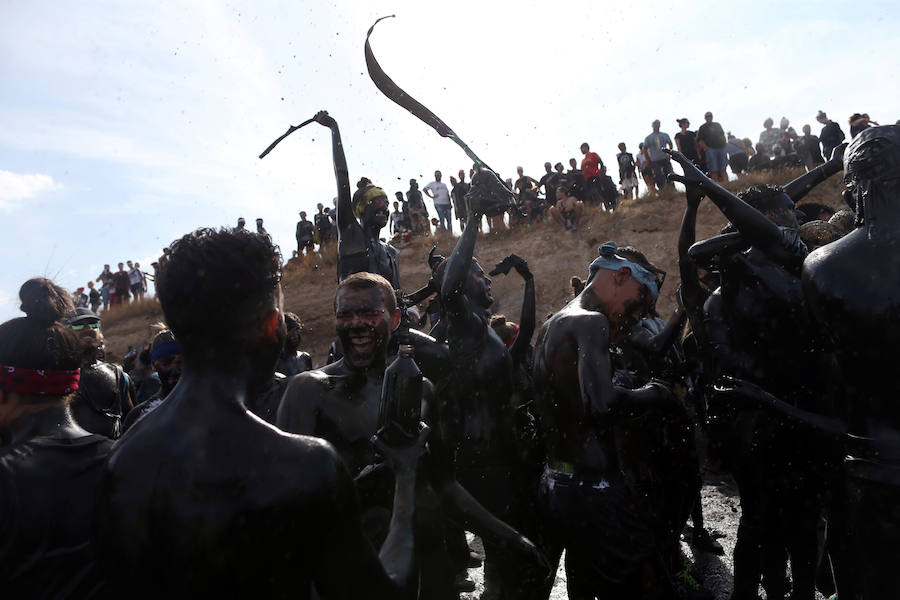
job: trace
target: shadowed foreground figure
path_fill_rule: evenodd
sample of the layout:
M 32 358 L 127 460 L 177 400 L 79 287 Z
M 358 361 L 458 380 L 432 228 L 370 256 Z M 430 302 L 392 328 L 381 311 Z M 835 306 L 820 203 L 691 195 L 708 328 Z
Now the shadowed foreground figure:
M 804 196 L 811 188 L 839 169 L 839 158 L 800 177 L 784 186 L 753 186 L 738 197 L 716 184 L 680 153 L 670 153 L 681 164 L 685 176 L 670 175 L 670 179 L 686 184 L 695 205 L 705 193 L 737 230 L 694 244 L 689 251 L 690 258 L 703 268 L 720 271 L 723 284 L 706 300 L 698 338 L 705 346 L 712 376 L 726 375 L 753 382 L 791 405 L 813 411 L 826 412 L 824 377 L 800 379 L 804 373 L 828 372 L 828 355 L 821 351 L 817 331 L 809 319 L 801 288 L 800 271 L 808 250 L 800 238 L 793 199 Z M 728 422 L 728 432 L 723 432 L 733 473 L 740 489 L 742 513 L 734 553 L 734 600 L 756 599 L 760 580 L 768 596 L 779 598 L 786 594 L 786 558 L 791 562 L 791 599 L 814 599 L 818 549 L 817 526 L 832 479 L 837 447 L 830 441 L 758 407 L 721 402 L 716 405 L 720 420 Z M 687 299 L 696 320 L 696 303 L 701 294 L 696 281 L 687 280 Z
M 843 465 L 847 512 L 846 519 L 829 523 L 829 536 L 836 534 L 836 545 L 845 545 L 855 561 L 847 566 L 849 582 L 836 567 L 839 598 L 872 600 L 896 596 L 900 587 L 900 569 L 896 566 L 900 551 L 900 385 L 896 377 L 896 345 L 900 335 L 900 126 L 885 126 L 866 129 L 849 144 L 844 163 L 844 179 L 856 203 L 858 228 L 841 239 L 813 252 L 803 266 L 803 289 L 814 317 L 833 343 L 833 351 L 843 371 L 843 408 L 850 431 Z
M 104 569 L 130 597 L 224 597 L 307 598 L 313 581 L 322 598 L 406 598 L 414 595 L 412 522 L 416 464 L 428 430 L 423 430 L 416 443 L 401 450 L 378 445 L 396 474 L 393 520 L 379 559 L 363 535 L 353 483 L 333 447 L 323 440 L 284 433 L 248 412 L 244 404 L 271 379 L 285 333 L 281 304 L 281 260 L 269 237 L 238 230 L 194 231 L 175 242 L 156 286 L 167 323 L 182 344 L 183 375 L 168 399 L 125 434 L 109 458 L 97 517 Z
M 73 417 L 79 426 L 91 432 L 106 436 L 111 439 L 117 439 L 122 433 L 124 420 L 133 407 L 135 394 L 133 382 L 119 365 L 103 362 L 104 344 L 100 317 L 85 308 L 78 308 L 66 318 L 66 325 L 78 335 L 83 345 L 83 354 L 79 387 L 71 403 L 70 407 Z
M 378 275 L 361 273 L 352 275 L 339 284 L 335 297 L 335 328 L 346 352 L 341 359 L 323 368 L 302 374 L 291 381 L 278 412 L 277 425 L 286 431 L 322 437 L 333 444 L 355 479 L 363 510 L 366 535 L 376 544 L 382 540 L 386 529 L 383 516 L 391 511 L 390 475 L 384 470 L 369 441 L 378 428 L 385 374 L 393 332 L 401 322 L 401 314 L 389 283 Z M 440 440 L 440 429 L 434 427 L 428 442 L 429 453 L 420 463 L 416 505 L 417 564 L 420 570 L 420 597 L 432 600 L 458 598 L 454 582 L 456 570 L 446 544 L 449 533 L 445 524 L 445 512 L 484 539 L 511 550 L 532 562 L 539 558 L 532 544 L 477 503 L 454 479 Z M 431 411 L 436 410 L 433 386 L 425 379 L 420 400 L 422 417 L 427 423 L 432 421 Z
M 546 442 L 547 466 L 541 481 L 541 504 L 559 541 L 565 548 L 569 598 L 671 598 L 672 590 L 660 556 L 659 540 L 654 537 L 655 526 L 641 496 L 626 482 L 622 473 L 615 435 L 616 424 L 639 408 L 674 406 L 676 401 L 667 389 L 654 383 L 634 391 L 613 385 L 609 351 L 610 341 L 621 340 L 647 310 L 659 291 L 653 275 L 643 267 L 616 255 L 616 244 L 607 241 L 597 259 L 591 264 L 588 282 L 583 291 L 543 325 L 535 347 L 535 400 Z
M 81 346 L 77 335 L 57 323 L 72 306 L 68 293 L 48 280 L 37 278 L 25 282 L 19 292 L 25 317 L 12 319 L 0 325 L 0 595 L 5 598 L 97 598 L 103 584 L 102 570 L 95 567 L 95 554 L 91 541 L 91 517 L 105 459 L 113 442 L 103 436 L 89 433 L 74 422 L 69 406 L 73 391 L 78 387 Z
M 493 515 L 531 537 L 537 520 L 533 512 L 536 482 L 520 458 L 515 431 L 513 361 L 505 344 L 490 326 L 491 282 L 473 256 L 480 220 L 483 214 L 495 214 L 498 207 L 508 206 L 510 193 L 492 171 L 480 170 L 474 176 L 466 199 L 469 209 L 468 222 L 450 258 L 433 268 L 433 279 L 440 282 L 440 295 L 449 349 L 449 374 L 438 383 L 439 401 L 432 426 L 439 430 L 445 445 L 445 460 L 451 465 L 458 482 Z M 485 539 L 485 598 L 526 598 L 530 593 L 540 597 L 546 579 L 545 569 L 524 564 L 510 546 Z

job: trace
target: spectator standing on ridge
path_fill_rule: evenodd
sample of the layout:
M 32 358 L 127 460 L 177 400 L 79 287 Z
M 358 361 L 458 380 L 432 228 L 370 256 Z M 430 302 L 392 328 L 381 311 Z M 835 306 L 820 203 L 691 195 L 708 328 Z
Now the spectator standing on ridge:
M 660 121 L 655 119 L 652 123 L 652 133 L 647 136 L 644 141 L 644 152 L 650 162 L 652 168 L 654 181 L 657 189 L 661 190 L 668 184 L 667 175 L 672 172 L 669 156 L 662 150 L 666 147 L 673 149 L 672 140 L 668 134 L 660 131 Z
M 604 168 L 602 161 L 597 153 L 590 151 L 589 143 L 581 143 L 580 150 L 583 156 L 581 164 L 581 169 L 585 182 L 585 198 L 594 203 L 599 204 L 601 197 L 601 183 L 600 179 Z
M 743 141 L 737 138 L 728 131 L 726 149 L 728 156 L 728 163 L 732 171 L 736 175 L 740 175 L 747 167 L 749 158 Z
M 435 209 L 438 215 L 439 227 L 448 232 L 452 232 L 452 220 L 450 194 L 449 190 L 445 184 L 441 182 L 442 173 L 436 170 L 434 174 L 435 180 L 424 186 L 423 191 L 427 196 L 433 200 Z
M 314 220 L 315 234 L 318 239 L 320 254 L 324 254 L 326 248 L 334 234 L 334 226 L 330 215 L 330 211 L 327 211 L 322 203 L 318 203 L 317 208 L 318 212 L 314 216 Z
M 555 188 L 557 184 L 556 179 L 553 178 L 555 174 L 552 168 L 552 164 L 549 162 L 544 162 L 545 173 L 539 181 L 537 187 L 539 191 L 543 186 L 547 205 L 551 205 L 555 203 Z
M 636 166 L 632 154 L 626 151 L 626 144 L 622 142 L 618 144 L 619 154 L 617 154 L 617 161 L 619 168 L 619 182 L 622 187 L 625 199 L 629 200 L 633 197 L 637 198 L 638 190 L 638 180 L 636 174 Z
M 103 270 L 99 276 L 94 281 L 99 282 L 105 283 L 107 281 L 112 279 L 112 273 L 110 269 L 110 265 L 105 263 Z
M 127 304 L 130 299 L 130 278 L 128 272 L 125 271 L 123 263 L 118 263 L 119 270 L 113 274 L 113 282 L 115 294 L 112 304 L 116 305 Z
M 578 168 L 578 164 L 575 158 L 570 158 L 569 161 L 570 168 L 567 173 L 567 182 L 568 186 L 577 185 L 579 189 L 583 189 L 585 181 L 583 172 Z
M 92 312 L 97 313 L 99 308 L 101 304 L 101 295 L 95 288 L 95 282 L 90 280 L 87 284 L 89 289 L 89 300 L 90 308 Z
M 134 264 L 129 260 L 127 263 L 128 268 L 129 288 L 132 295 L 136 301 L 140 300 L 143 295 L 143 276 L 140 271 L 139 266 Z
M 635 162 L 642 177 L 649 192 L 654 190 L 654 183 L 651 164 L 644 151 L 644 144 L 642 141 L 639 145 L 639 152 L 637 153 Z
M 101 284 L 101 289 L 100 293 L 103 304 L 104 311 L 109 310 L 111 303 L 114 303 L 114 288 L 112 279 L 110 278 Z
M 87 308 L 88 304 L 88 296 L 84 292 L 85 287 L 78 287 L 73 295 L 74 306 L 77 308 Z
M 537 199 L 535 186 L 539 183 L 531 177 L 524 174 L 523 167 L 519 166 L 517 170 L 518 177 L 514 185 L 515 191 L 518 197 L 518 203 L 523 212 L 528 215 L 528 221 L 531 222 L 532 212 Z
M 759 142 L 765 150 L 765 154 L 772 157 L 775 153 L 775 146 L 781 144 L 782 133 L 780 129 L 773 128 L 774 122 L 772 118 L 767 118 L 764 122 L 764 130 L 760 133 Z
M 428 223 L 428 212 L 416 179 L 410 179 L 410 188 L 406 194 L 410 219 L 410 227 L 413 234 L 424 236 L 430 236 L 430 227 Z
M 700 158 L 696 143 L 696 133 L 689 130 L 690 124 L 688 118 L 676 119 L 680 129 L 679 133 L 675 134 L 675 143 L 678 150 L 696 164 L 700 164 Z
M 790 126 L 790 121 L 785 117 L 781 117 L 779 129 L 781 136 L 779 143 L 782 149 L 782 156 L 788 155 L 794 153 L 793 145 L 798 136 L 794 128 Z
M 845 135 L 837 123 L 827 118 L 826 113 L 820 110 L 817 114 L 816 119 L 823 127 L 820 133 L 819 139 L 822 146 L 822 151 L 825 159 L 829 160 L 833 152 L 834 148 L 844 141 Z
M 713 180 L 720 181 L 728 181 L 725 170 L 728 164 L 727 140 L 722 127 L 718 122 L 713 121 L 713 114 L 709 111 L 704 114 L 705 123 L 698 130 L 696 136 L 697 142 L 704 151 L 704 156 L 706 167 Z
M 854 113 L 848 120 L 850 127 L 850 135 L 851 139 L 864 130 L 872 126 L 878 126 L 879 124 L 871 119 L 867 113 Z
M 797 152 L 800 159 L 809 171 L 817 166 L 825 162 L 820 150 L 820 141 L 818 137 L 811 134 L 811 129 L 810 125 L 804 125 L 802 128 L 804 135 L 797 140 Z
M 459 182 L 454 182 L 452 176 L 450 180 L 453 184 L 451 191 L 451 196 L 455 210 L 457 221 L 458 219 L 461 231 L 465 230 L 465 223 L 468 217 L 468 207 L 465 197 L 470 188 L 470 184 L 465 181 L 465 169 L 458 170 Z
M 263 219 L 261 218 L 256 218 L 256 225 L 257 233 L 263 235 L 267 236 L 269 235 L 263 225 Z
M 394 211 L 390 214 L 389 229 L 389 233 L 396 235 L 405 229 L 406 229 L 405 219 L 400 207 L 400 201 L 394 201 L 393 203 Z M 398 192 L 397 191 L 398 197 L 402 197 L 402 193 Z
M 304 210 L 299 212 L 300 220 L 297 222 L 295 235 L 297 243 L 297 248 L 298 257 L 302 257 L 305 253 L 306 256 L 311 256 L 314 251 L 315 225 L 311 222 L 307 220 L 307 214 Z M 319 203 L 319 207 L 323 206 Z

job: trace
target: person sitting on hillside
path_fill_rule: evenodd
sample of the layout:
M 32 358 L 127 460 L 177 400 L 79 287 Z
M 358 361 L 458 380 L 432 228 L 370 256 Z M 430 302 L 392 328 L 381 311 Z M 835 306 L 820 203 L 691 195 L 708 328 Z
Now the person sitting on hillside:
M 72 393 L 78 389 L 82 349 L 78 335 L 58 323 L 73 307 L 67 292 L 47 279 L 35 278 L 25 282 L 18 291 L 25 317 L 11 319 L 0 326 L 0 500 L 0 530 L 3 534 L 0 550 L 0 578 L 5 598 L 91 598 L 100 594 L 104 584 L 104 570 L 97 566 L 94 547 L 91 542 L 94 504 L 106 456 L 112 445 L 111 439 L 85 431 L 73 421 L 69 406 Z
M 103 515 L 97 536 L 110 578 L 137 598 L 176 596 L 267 597 L 309 597 L 313 582 L 320 598 L 404 598 L 415 597 L 413 507 L 417 463 L 428 431 L 423 429 L 414 443 L 401 449 L 376 442 L 395 476 L 393 520 L 379 559 L 364 536 L 352 482 L 334 448 L 324 440 L 288 434 L 250 415 L 245 405 L 270 379 L 286 333 L 281 308 L 281 259 L 270 238 L 242 231 L 204 229 L 186 235 L 172 245 L 170 260 L 161 275 L 157 291 L 165 318 L 181 345 L 184 363 L 182 378 L 167 400 L 126 434 L 108 461 L 98 512 Z
M 556 204 L 550 207 L 549 211 L 552 218 L 567 230 L 577 230 L 580 223 L 583 211 L 583 202 L 574 195 L 574 190 L 570 192 L 571 188 L 567 189 L 562 186 L 556 188 L 557 200 Z
M 759 143 L 756 146 L 756 153 L 749 159 L 748 163 L 747 170 L 751 172 L 755 172 L 773 168 L 772 167 L 772 161 L 769 155 L 766 145 Z

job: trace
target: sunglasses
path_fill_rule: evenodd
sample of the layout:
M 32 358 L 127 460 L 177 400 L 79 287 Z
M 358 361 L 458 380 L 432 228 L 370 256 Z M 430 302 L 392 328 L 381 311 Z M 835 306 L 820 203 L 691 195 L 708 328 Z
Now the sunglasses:
M 83 324 L 70 325 L 70 329 L 74 331 L 80 331 L 86 328 L 95 329 L 100 329 L 101 326 L 99 322 L 95 323 Z

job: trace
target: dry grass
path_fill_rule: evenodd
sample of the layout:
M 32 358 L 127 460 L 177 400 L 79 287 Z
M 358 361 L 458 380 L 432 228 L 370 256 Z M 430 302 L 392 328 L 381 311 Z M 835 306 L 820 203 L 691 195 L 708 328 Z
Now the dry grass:
M 568 281 L 572 275 L 586 276 L 588 263 L 596 257 L 597 247 L 606 240 L 615 240 L 620 246 L 631 245 L 643 251 L 653 263 L 669 273 L 657 306 L 665 318 L 675 309 L 674 292 L 680 280 L 677 267 L 677 238 L 684 206 L 684 194 L 667 189 L 663 193 L 625 202 L 613 215 L 591 206 L 586 208 L 584 221 L 577 232 L 566 232 L 553 223 L 547 222 L 479 237 L 475 254 L 487 271 L 511 252 L 526 258 L 535 276 L 538 319 L 560 308 L 572 296 Z M 304 322 L 303 348 L 311 353 L 315 364 L 322 364 L 334 337 L 332 300 L 336 281 L 336 261 L 333 247 L 324 257 L 314 257 L 305 264 L 296 258 L 287 263 L 284 277 L 285 309 L 298 314 Z M 148 325 L 163 317 L 156 301 L 146 301 L 104 319 L 104 330 L 113 353 L 118 355 L 146 334 Z M 416 239 L 400 249 L 401 284 L 407 292 L 425 285 L 430 273 L 426 263 L 427 255 L 433 243 L 437 243 L 439 253 L 449 256 L 458 238 L 448 236 Z M 493 278 L 494 308 L 518 322 L 521 304 L 522 282 L 516 274 Z M 726 221 L 711 202 L 705 200 L 699 211 L 697 227 L 698 240 L 715 235 Z M 803 201 L 820 202 L 839 209 L 842 205 L 840 177 L 834 176 L 813 190 Z M 786 183 L 801 173 L 784 171 L 773 175 L 750 174 L 726 185 L 729 190 L 738 191 L 756 183 Z

